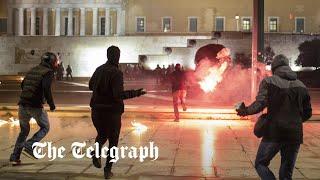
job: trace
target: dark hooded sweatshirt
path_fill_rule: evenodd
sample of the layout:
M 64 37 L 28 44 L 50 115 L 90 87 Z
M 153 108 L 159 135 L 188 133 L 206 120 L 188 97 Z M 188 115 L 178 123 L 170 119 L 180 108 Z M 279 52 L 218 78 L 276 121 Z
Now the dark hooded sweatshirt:
M 89 89 L 93 91 L 90 103 L 90 107 L 95 110 L 98 110 L 106 112 L 112 112 L 118 114 L 122 114 L 124 111 L 124 104 L 123 100 L 133 98 L 139 96 L 139 92 L 134 90 L 128 90 L 124 91 L 123 73 L 119 70 L 118 65 L 108 62 L 107 62 L 96 69 L 94 73 L 89 82 Z
M 312 110 L 310 101 L 310 97 L 305 85 L 301 81 L 297 79 L 297 75 L 293 72 L 289 66 L 280 66 L 274 70 L 273 76 L 263 79 L 260 85 L 258 94 L 255 102 L 252 103 L 247 109 L 249 115 L 261 112 L 266 106 L 268 109 L 267 113 L 268 117 L 268 126 L 267 131 L 263 138 L 263 141 L 268 142 L 291 143 L 303 143 L 303 127 L 302 123 L 309 119 L 312 114 Z

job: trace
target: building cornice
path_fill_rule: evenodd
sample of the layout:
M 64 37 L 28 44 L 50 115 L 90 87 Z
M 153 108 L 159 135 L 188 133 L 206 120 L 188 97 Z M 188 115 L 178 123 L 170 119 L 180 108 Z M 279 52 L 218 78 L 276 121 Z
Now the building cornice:
M 10 8 L 122 8 L 127 4 L 127 0 L 10 0 L 8 4 L 9 9 Z

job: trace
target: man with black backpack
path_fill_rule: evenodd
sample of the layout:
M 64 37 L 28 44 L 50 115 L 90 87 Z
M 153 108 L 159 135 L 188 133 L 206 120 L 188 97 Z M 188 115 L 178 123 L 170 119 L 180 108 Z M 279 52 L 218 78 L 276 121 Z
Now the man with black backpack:
M 237 109 L 238 115 L 243 116 L 257 114 L 267 107 L 268 111 L 266 116 L 267 120 L 265 131 L 257 153 L 255 164 L 256 171 L 263 180 L 269 180 L 276 179 L 273 173 L 268 167 L 271 161 L 280 150 L 281 157 L 281 164 L 279 172 L 279 179 L 292 179 L 293 170 L 300 146 L 303 142 L 303 122 L 307 121 L 312 115 L 312 111 L 309 94 L 305 85 L 297 79 L 297 75 L 290 69 L 288 59 L 283 55 L 277 55 L 271 65 L 273 75 L 262 80 L 260 84 L 259 91 L 255 101 L 250 106 Z

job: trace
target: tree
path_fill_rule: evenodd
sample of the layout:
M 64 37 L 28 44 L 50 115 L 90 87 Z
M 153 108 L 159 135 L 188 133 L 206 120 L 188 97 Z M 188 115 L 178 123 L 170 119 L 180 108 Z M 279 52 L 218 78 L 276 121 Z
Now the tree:
M 298 50 L 299 48 L 300 53 L 296 61 L 295 60 L 296 65 L 300 65 L 303 67 L 314 67 L 319 70 L 320 66 L 320 39 L 313 39 L 315 40 L 307 41 L 306 41 L 300 44 Z

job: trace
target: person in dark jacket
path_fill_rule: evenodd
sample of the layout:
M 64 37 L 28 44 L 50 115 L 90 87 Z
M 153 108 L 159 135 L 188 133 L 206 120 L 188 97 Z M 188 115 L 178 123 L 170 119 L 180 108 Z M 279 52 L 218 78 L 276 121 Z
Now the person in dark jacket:
M 183 112 L 187 110 L 186 103 L 186 97 L 187 93 L 186 86 L 186 78 L 185 73 L 181 70 L 181 66 L 180 64 L 176 64 L 175 69 L 175 71 L 170 74 L 170 78 L 172 86 L 173 103 L 175 116 L 175 122 L 179 122 L 179 113 L 178 104 L 180 99 L 181 103 L 181 104 L 183 108 Z
M 72 71 L 72 69 L 70 65 L 68 65 L 66 69 L 66 78 L 68 81 L 70 75 L 71 80 L 73 80 Z
M 107 51 L 107 55 L 108 61 L 104 64 L 97 68 L 94 73 L 90 80 L 89 85 L 89 89 L 93 91 L 91 99 L 90 106 L 92 110 L 92 120 L 95 127 L 97 131 L 97 136 L 95 141 L 99 144 L 100 150 L 107 140 L 109 141 L 109 149 L 113 147 L 118 145 L 118 141 L 120 132 L 121 124 L 121 116 L 124 111 L 124 105 L 123 100 L 132 98 L 140 96 L 145 94 L 146 92 L 141 89 L 135 90 L 130 90 L 124 91 L 124 87 L 123 74 L 119 69 L 120 48 L 114 46 L 110 46 Z M 106 179 L 112 178 L 113 174 L 111 171 L 112 165 L 111 158 L 109 155 L 104 170 L 104 175 Z M 93 165 L 98 168 L 101 168 L 101 157 L 92 156 Z M 92 155 L 95 155 L 95 152 L 92 152 Z
M 309 94 L 305 85 L 297 79 L 297 75 L 290 69 L 288 59 L 283 55 L 277 55 L 272 63 L 272 71 L 273 75 L 262 80 L 256 100 L 250 106 L 237 110 L 239 116 L 245 116 L 255 114 L 260 112 L 267 107 L 267 118 L 268 120 L 266 132 L 264 134 L 258 150 L 255 162 L 255 167 L 261 179 L 266 180 L 276 179 L 273 173 L 268 167 L 270 162 L 279 151 L 281 155 L 281 164 L 279 172 L 279 179 L 292 179 L 292 175 L 298 153 L 300 146 L 303 142 L 303 122 L 307 121 L 312 115 L 312 111 Z
M 14 165 L 18 165 L 21 163 L 20 158 L 21 153 L 24 147 L 24 153 L 28 156 L 36 159 L 33 154 L 32 147 L 33 143 L 41 141 L 49 131 L 49 122 L 47 112 L 43 109 L 44 100 L 46 100 L 50 107 L 50 111 L 54 111 L 56 107 L 52 96 L 51 89 L 51 85 L 54 78 L 54 71 L 58 66 L 58 57 L 54 53 L 48 52 L 41 57 L 41 63 L 37 66 L 31 69 L 26 75 L 24 79 L 21 84 L 22 91 L 20 97 L 18 114 L 21 131 L 18 137 L 15 145 L 14 150 L 10 157 L 10 162 Z M 30 130 L 29 122 L 31 118 L 35 118 L 36 122 L 40 126 L 40 130 L 36 133 L 35 133 L 33 137 L 27 141 L 26 140 Z

